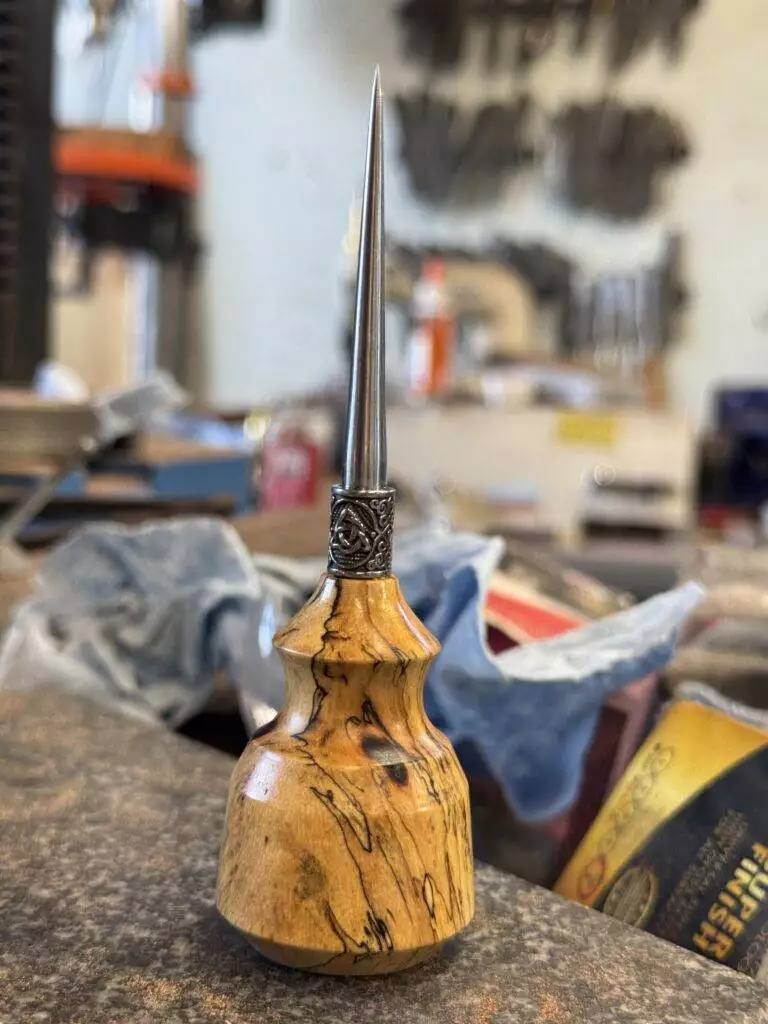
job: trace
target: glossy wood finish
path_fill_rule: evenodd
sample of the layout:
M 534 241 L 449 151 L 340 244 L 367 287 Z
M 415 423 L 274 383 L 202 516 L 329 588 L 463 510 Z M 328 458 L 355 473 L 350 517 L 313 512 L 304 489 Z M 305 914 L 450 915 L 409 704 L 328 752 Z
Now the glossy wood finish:
M 307 605 L 274 639 L 286 671 L 286 701 L 279 717 L 250 742 L 232 777 L 217 897 L 219 911 L 266 956 L 285 965 L 326 973 L 375 974 L 404 969 L 425 960 L 470 922 L 475 908 L 467 783 L 451 746 L 426 717 L 423 704 L 423 678 L 440 647 L 407 606 L 396 579 L 354 580 L 325 577 Z

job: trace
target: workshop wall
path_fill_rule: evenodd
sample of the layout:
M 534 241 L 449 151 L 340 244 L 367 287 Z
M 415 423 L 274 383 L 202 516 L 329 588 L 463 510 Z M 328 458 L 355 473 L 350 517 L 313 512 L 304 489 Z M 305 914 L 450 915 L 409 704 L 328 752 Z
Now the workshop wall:
M 378 60 L 388 92 L 419 84 L 422 73 L 401 60 L 392 0 L 282 0 L 270 4 L 268 25 L 262 33 L 220 35 L 195 47 L 199 97 L 194 108 L 195 140 L 206 171 L 201 221 L 209 247 L 205 272 L 207 398 L 224 405 L 240 405 L 320 386 L 340 369 L 342 241 L 361 172 L 371 71 Z M 693 299 L 670 367 L 674 403 L 699 422 L 706 416 L 709 389 L 723 379 L 768 378 L 768 181 L 768 74 L 765 67 L 768 5 L 762 0 L 705 0 L 701 12 L 691 19 L 682 62 L 676 67 L 655 51 L 638 60 L 621 77 L 616 92 L 623 99 L 651 101 L 682 121 L 691 136 L 693 158 L 670 177 L 664 210 L 640 225 L 620 227 L 562 209 L 530 174 L 512 183 L 504 201 L 480 212 L 433 211 L 412 197 L 397 155 L 400 131 L 391 113 L 388 126 L 388 226 L 399 240 L 473 245 L 498 235 L 547 241 L 592 268 L 630 266 L 654 260 L 666 230 L 681 230 L 686 238 L 686 272 Z M 546 109 L 555 110 L 566 101 L 595 99 L 603 90 L 603 69 L 597 46 L 592 57 L 579 60 L 557 48 L 533 68 L 529 80 L 532 93 Z M 512 72 L 489 79 L 481 71 L 482 37 L 470 42 L 463 69 L 439 79 L 438 87 L 456 101 L 473 105 L 488 91 L 503 99 L 514 87 Z M 70 82 L 67 109 L 75 105 Z

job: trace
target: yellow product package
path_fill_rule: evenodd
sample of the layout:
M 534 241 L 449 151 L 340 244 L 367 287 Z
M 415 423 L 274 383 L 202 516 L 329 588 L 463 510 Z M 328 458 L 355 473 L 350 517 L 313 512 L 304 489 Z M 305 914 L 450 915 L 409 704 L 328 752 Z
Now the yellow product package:
M 670 705 L 618 784 L 556 884 L 556 892 L 755 977 L 768 972 L 768 733 L 714 708 L 683 699 Z

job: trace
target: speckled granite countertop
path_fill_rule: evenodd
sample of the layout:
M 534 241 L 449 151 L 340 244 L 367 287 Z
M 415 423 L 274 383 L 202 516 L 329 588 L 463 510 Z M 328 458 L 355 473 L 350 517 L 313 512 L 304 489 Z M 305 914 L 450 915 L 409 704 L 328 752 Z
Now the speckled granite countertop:
M 472 928 L 442 959 L 407 974 L 370 980 L 320 978 L 291 972 L 267 964 L 217 917 L 212 900 L 227 781 L 233 763 L 212 751 L 112 715 L 89 703 L 57 694 L 0 695 L 0 1024 L 289 1024 L 530 1024 L 761 1024 L 768 1021 L 768 993 L 752 981 L 489 869 L 478 871 L 478 915 Z

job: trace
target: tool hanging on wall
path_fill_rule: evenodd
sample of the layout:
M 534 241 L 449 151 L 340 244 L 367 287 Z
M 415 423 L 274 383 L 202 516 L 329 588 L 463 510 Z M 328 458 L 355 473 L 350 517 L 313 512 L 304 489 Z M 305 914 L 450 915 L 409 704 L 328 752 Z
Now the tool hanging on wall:
M 591 37 L 593 28 L 598 16 L 602 0 L 584 0 L 573 14 L 574 29 L 571 46 L 572 52 L 576 54 L 582 54 L 587 50 Z
M 680 56 L 686 26 L 701 0 L 407 0 L 397 11 L 403 28 L 404 50 L 409 57 L 434 69 L 451 69 L 459 63 L 469 31 L 479 22 L 487 24 L 486 70 L 495 72 L 503 62 L 504 25 L 511 23 L 517 28 L 516 64 L 524 69 L 548 52 L 556 38 L 558 27 L 567 20 L 574 28 L 572 50 L 578 54 L 585 50 L 598 23 L 608 23 L 606 58 L 612 70 L 619 70 L 650 47 L 660 43 L 672 60 Z
M 607 55 L 609 67 L 614 71 L 619 71 L 624 67 L 649 44 L 657 26 L 653 17 L 654 0 L 615 0 L 608 25 Z
M 403 282 L 410 279 L 412 286 L 424 261 L 433 258 L 441 259 L 452 265 L 463 264 L 496 265 L 516 272 L 530 285 L 538 302 L 543 304 L 563 302 L 570 293 L 571 279 L 575 269 L 571 261 L 550 247 L 541 244 L 523 245 L 503 239 L 497 239 L 490 247 L 472 250 L 458 247 L 435 246 L 413 247 L 392 241 L 390 245 L 389 270 L 397 273 L 397 279 L 390 290 L 388 276 L 388 292 L 403 292 L 408 288 Z
M 466 0 L 410 0 L 398 11 L 404 34 L 404 47 L 406 55 L 417 62 L 437 70 L 455 68 L 460 62 L 467 27 Z
M 392 241 L 387 282 L 387 299 L 395 304 L 408 305 L 422 262 L 433 257 L 446 261 L 451 282 L 457 286 L 457 302 L 462 314 L 492 311 L 497 330 L 496 351 L 512 352 L 508 339 L 523 337 L 513 323 L 521 302 L 512 292 L 512 278 L 504 279 L 504 271 L 523 279 L 540 314 L 547 308 L 560 326 L 555 355 L 597 367 L 614 377 L 638 378 L 650 399 L 663 406 L 665 392 L 663 356 L 676 339 L 679 319 L 688 301 L 681 264 L 682 239 L 675 234 L 666 240 L 660 259 L 654 266 L 588 277 L 566 256 L 542 244 L 522 245 L 501 238 L 487 248 L 473 250 L 438 246 L 416 248 Z M 530 330 L 525 345 L 517 345 L 517 351 L 533 348 Z
M 549 154 L 545 167 L 550 184 L 556 193 L 575 209 L 591 211 L 620 220 L 640 219 L 657 205 L 662 174 L 687 159 L 690 153 L 689 144 L 683 127 L 670 116 L 649 106 L 626 107 L 611 98 L 589 105 L 570 104 L 553 120 L 548 144 Z
M 395 106 L 400 121 L 401 139 L 401 155 L 409 174 L 412 187 L 416 195 L 434 204 L 444 203 L 449 199 L 455 174 L 456 148 L 454 139 L 456 134 L 457 111 L 453 104 L 425 92 L 414 96 L 399 96 L 395 98 Z
M 401 153 L 416 195 L 433 204 L 452 202 L 466 203 L 496 199 L 508 184 L 509 178 L 531 164 L 534 156 L 532 137 L 533 105 L 527 94 L 507 103 L 488 103 L 468 114 L 462 113 L 451 102 L 423 93 L 412 97 L 400 96 L 395 100 L 401 128 Z
M 219 28 L 254 28 L 263 26 L 267 13 L 267 0 L 197 0 L 189 6 L 193 7 L 192 20 L 192 28 L 194 32 L 206 32 Z
M 529 15 L 523 19 L 518 31 L 516 63 L 518 67 L 524 70 L 547 53 L 555 41 L 559 10 L 561 6 L 561 0 L 540 0 L 540 2 L 532 7 Z
M 661 43 L 670 59 L 677 60 L 681 56 L 685 27 L 690 17 L 700 5 L 701 0 L 619 0 L 613 0 L 609 23 L 608 56 L 610 67 L 615 71 L 622 70 L 635 58 L 656 43 Z
M 468 126 L 463 142 L 459 143 L 453 186 L 458 201 L 481 201 L 495 198 L 501 194 L 508 183 L 510 177 L 523 169 L 534 156 L 528 137 L 531 123 L 532 102 L 526 94 L 508 103 L 486 103 L 468 118 Z
M 485 66 L 487 71 L 494 72 L 498 70 L 502 53 L 502 45 L 504 38 L 507 19 L 506 0 L 489 0 L 489 9 L 487 17 L 488 22 L 486 39 Z
M 681 279 L 681 255 L 682 241 L 679 236 L 671 236 L 666 243 L 660 260 L 656 265 L 623 272 L 602 273 L 593 278 L 575 274 L 563 311 L 561 349 L 563 355 L 623 379 L 647 386 L 651 383 L 661 405 L 665 396 L 664 374 L 661 359 L 674 340 L 678 321 L 687 303 L 688 293 Z M 654 374 L 655 380 L 649 383 L 649 374 Z
M 462 112 L 448 100 L 422 93 L 411 97 L 401 96 L 395 100 L 401 128 L 401 153 L 415 194 L 431 204 L 492 202 L 502 195 L 511 178 L 532 165 L 538 152 L 545 152 L 544 168 L 551 187 L 570 206 L 621 220 L 640 219 L 658 203 L 662 175 L 689 157 L 689 144 L 683 127 L 670 116 L 652 107 L 626 107 L 609 98 L 590 105 L 570 105 L 550 122 L 542 135 L 536 130 L 543 120 L 528 94 L 507 103 L 489 102 L 472 112 Z
M 572 267 L 568 260 L 543 245 L 517 246 L 512 243 L 499 241 L 487 249 L 427 248 L 421 250 L 395 244 L 391 245 L 386 286 L 387 302 L 410 315 L 422 267 L 437 258 L 445 266 L 445 284 L 457 328 L 455 357 L 456 381 L 473 373 L 479 366 L 497 366 L 541 353 L 542 336 L 539 329 L 542 312 L 551 310 L 556 320 L 569 289 Z

